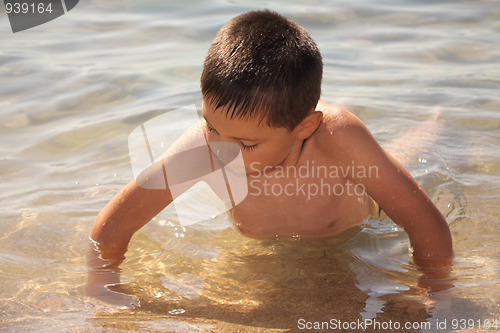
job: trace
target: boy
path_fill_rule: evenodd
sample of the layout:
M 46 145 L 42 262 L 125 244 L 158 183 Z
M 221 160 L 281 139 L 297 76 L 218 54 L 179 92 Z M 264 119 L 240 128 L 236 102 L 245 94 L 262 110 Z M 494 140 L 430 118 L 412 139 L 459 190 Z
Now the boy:
M 452 258 L 452 244 L 449 228 L 444 218 L 429 198 L 404 168 L 380 146 L 359 119 L 344 109 L 330 105 L 320 100 L 322 72 L 322 59 L 317 46 L 304 29 L 295 23 L 271 11 L 254 11 L 235 17 L 219 31 L 208 52 L 201 79 L 203 121 L 188 131 L 181 140 L 188 142 L 200 137 L 208 143 L 219 141 L 235 143 L 240 146 L 248 182 L 248 195 L 231 210 L 235 225 L 243 234 L 256 238 L 273 238 L 277 236 L 328 237 L 360 224 L 372 215 L 379 215 L 382 207 L 385 213 L 409 234 L 415 262 L 425 270 L 446 270 Z M 173 200 L 169 189 L 153 190 L 141 188 L 134 179 L 100 212 L 89 235 L 98 247 L 89 251 L 89 265 L 96 269 L 89 276 L 89 289 L 91 294 L 104 294 L 105 290 L 96 286 L 118 282 L 116 270 L 122 259 L 132 235 Z

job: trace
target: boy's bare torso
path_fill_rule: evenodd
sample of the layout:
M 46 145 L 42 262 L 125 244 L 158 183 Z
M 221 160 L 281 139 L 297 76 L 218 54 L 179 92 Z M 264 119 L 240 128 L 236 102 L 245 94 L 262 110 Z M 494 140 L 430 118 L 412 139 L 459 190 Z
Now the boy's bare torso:
M 243 234 L 255 238 L 272 238 L 278 236 L 324 237 L 334 235 L 361 223 L 376 212 L 376 203 L 363 191 L 363 187 L 348 180 L 348 175 L 354 172 L 366 172 L 366 176 L 374 170 L 361 170 L 348 161 L 338 160 L 335 146 L 325 147 L 325 142 L 331 142 L 336 130 L 347 123 L 350 114 L 345 110 L 320 102 L 316 110 L 323 112 L 323 120 L 313 135 L 304 142 L 299 159 L 295 166 L 282 167 L 278 166 L 247 177 L 249 188 L 248 196 L 232 210 L 235 225 Z

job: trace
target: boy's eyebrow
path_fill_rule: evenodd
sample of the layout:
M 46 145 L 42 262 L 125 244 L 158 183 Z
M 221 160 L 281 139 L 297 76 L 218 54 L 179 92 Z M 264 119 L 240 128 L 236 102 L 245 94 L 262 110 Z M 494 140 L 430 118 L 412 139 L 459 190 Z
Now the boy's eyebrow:
M 253 138 L 249 138 L 235 137 L 231 137 L 234 139 L 246 141 L 259 141 L 262 139 Z M 209 126 L 215 129 L 206 118 L 207 117 L 203 116 L 204 120 L 209 124 Z

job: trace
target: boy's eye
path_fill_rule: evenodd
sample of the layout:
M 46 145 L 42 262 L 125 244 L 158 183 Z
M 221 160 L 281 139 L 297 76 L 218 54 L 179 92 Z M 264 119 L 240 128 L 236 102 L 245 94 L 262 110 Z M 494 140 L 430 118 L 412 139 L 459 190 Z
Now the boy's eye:
M 255 149 L 256 148 L 258 144 L 250 145 L 246 145 L 241 142 L 240 141 L 240 145 L 242 148 L 243 149 L 247 151 L 251 151 Z
M 207 130 L 209 132 L 215 131 L 216 130 L 212 127 L 206 122 Z
M 240 141 L 239 143 L 242 149 L 247 151 L 251 151 L 255 149 L 258 144 L 250 145 L 246 145 L 242 142 Z M 205 122 L 206 126 L 208 132 L 213 132 L 217 133 L 217 132 L 213 127 L 208 124 L 208 122 Z

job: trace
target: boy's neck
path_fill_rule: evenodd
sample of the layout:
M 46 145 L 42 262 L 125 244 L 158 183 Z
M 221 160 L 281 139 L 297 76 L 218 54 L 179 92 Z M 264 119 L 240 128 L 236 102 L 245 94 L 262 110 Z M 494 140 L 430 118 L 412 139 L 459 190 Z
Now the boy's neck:
M 283 167 L 292 166 L 296 166 L 298 163 L 302 154 L 304 144 L 306 140 L 297 140 L 293 147 L 291 148 L 290 152 L 286 157 L 279 165 Z

